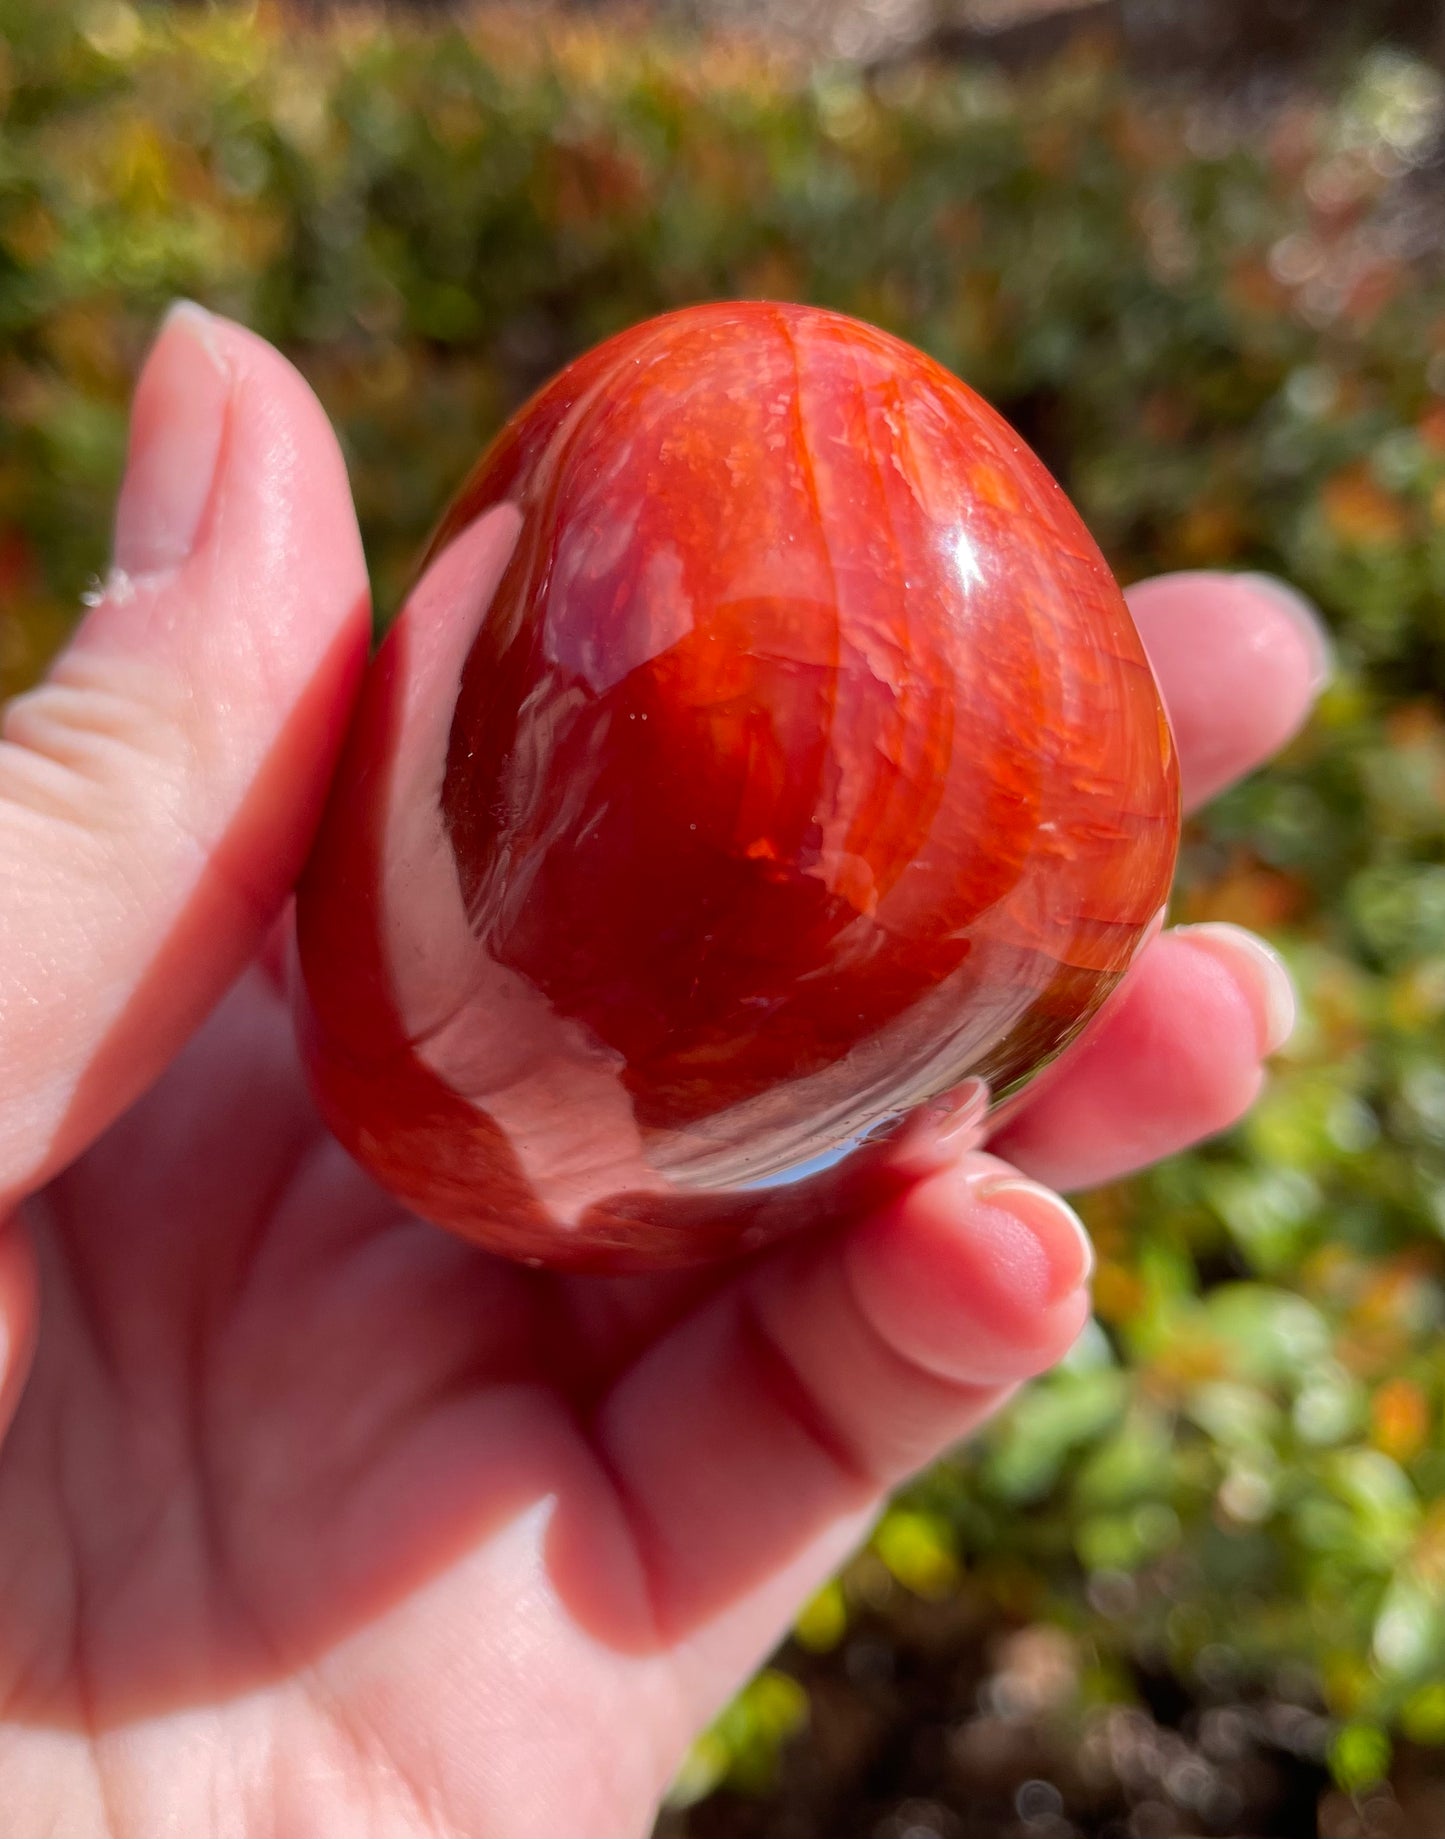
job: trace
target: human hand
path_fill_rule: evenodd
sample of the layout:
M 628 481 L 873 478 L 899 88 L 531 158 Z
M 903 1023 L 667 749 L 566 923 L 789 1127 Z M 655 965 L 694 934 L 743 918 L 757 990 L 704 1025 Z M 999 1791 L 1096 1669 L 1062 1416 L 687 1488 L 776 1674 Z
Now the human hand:
M 1074 1217 L 1047 1188 L 1106 1179 L 1227 1125 L 1246 1107 L 1292 1013 L 1288 983 L 1268 953 L 1232 929 L 1198 928 L 1158 938 L 1099 1027 L 990 1145 L 925 1180 L 880 1215 L 733 1267 L 652 1280 L 553 1278 L 491 1259 L 405 1214 L 339 1151 L 308 1103 L 269 946 L 312 835 L 368 646 L 365 570 L 339 451 L 315 399 L 279 355 L 241 329 L 186 308 L 168 322 L 140 384 L 110 583 L 44 686 L 10 706 L 0 764 L 0 1424 L 0 1832 L 11 1834 L 618 1834 L 644 1831 L 686 1744 L 777 1640 L 803 1600 L 862 1537 L 886 1490 L 973 1428 L 1070 1345 L 1087 1315 L 1088 1246 Z M 1132 598 L 1173 716 L 1192 803 L 1255 765 L 1299 725 L 1323 670 L 1321 644 L 1286 597 L 1244 579 L 1198 576 L 1151 583 Z

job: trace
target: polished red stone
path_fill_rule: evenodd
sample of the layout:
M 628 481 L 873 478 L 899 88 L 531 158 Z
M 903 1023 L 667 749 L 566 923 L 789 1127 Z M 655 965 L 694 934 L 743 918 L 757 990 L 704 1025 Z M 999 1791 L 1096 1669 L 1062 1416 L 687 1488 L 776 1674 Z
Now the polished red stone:
M 871 1199 L 906 1175 L 885 1146 L 798 1180 L 795 1172 L 979 1075 L 998 1097 L 1016 1089 L 1074 1037 L 1113 988 L 1165 901 L 1176 847 L 1178 796 L 1172 741 L 1148 664 L 1118 588 L 1068 501 L 1006 424 L 952 374 L 883 332 L 813 308 L 738 303 L 690 309 L 632 329 L 577 361 L 519 413 L 484 457 L 443 522 L 421 583 L 375 661 L 299 906 L 305 1052 L 328 1119 L 350 1149 L 418 1212 L 512 1255 L 585 1269 L 676 1263 L 717 1256 Z

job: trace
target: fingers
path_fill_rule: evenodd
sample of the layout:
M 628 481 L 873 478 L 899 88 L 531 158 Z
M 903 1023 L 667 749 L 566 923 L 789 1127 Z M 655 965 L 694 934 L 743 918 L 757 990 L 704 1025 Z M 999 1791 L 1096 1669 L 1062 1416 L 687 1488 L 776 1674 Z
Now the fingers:
M 1261 1084 L 1261 1060 L 1284 1043 L 1291 1028 L 1295 1001 L 1282 963 L 1267 946 L 1234 926 L 1184 928 L 1151 944 L 1125 986 L 1084 1041 L 1010 1109 L 992 1144 L 1041 1181 L 1067 1188 L 1093 1185 L 1153 1162 L 1230 1126 L 1247 1110 Z M 1178 745 L 1185 804 L 1195 806 L 1267 759 L 1300 727 L 1332 668 L 1329 641 L 1316 613 L 1292 589 L 1265 576 L 1194 573 L 1158 578 L 1130 590 L 1130 605 L 1158 676 Z
M 596 1420 L 596 1438 L 626 1503 L 652 1578 L 653 1601 L 664 1636 L 677 1642 L 706 1623 L 695 1653 L 706 1671 L 745 1666 L 775 1638 L 798 1594 L 823 1577 L 877 1506 L 886 1490 L 988 1416 L 1018 1383 L 1055 1362 L 1075 1339 L 1086 1317 L 1090 1252 L 1078 1222 L 1063 1203 L 990 1159 L 977 1157 L 921 1182 L 889 1207 L 852 1229 L 784 1249 L 736 1278 L 653 1346 L 618 1383 Z
M 1233 925 L 1210 924 L 1177 929 L 1155 940 L 1099 1023 L 1029 1097 L 1026 1106 L 991 1139 L 991 1147 L 1043 1182 L 1068 1189 L 1091 1186 L 1137 1169 L 1229 1127 L 1250 1107 L 1262 1081 L 1261 1061 L 1287 1041 L 1295 1018 L 1294 993 L 1284 964 L 1264 942 Z
M 1330 643 L 1318 616 L 1300 595 L 1272 577 L 1198 572 L 1159 577 L 1130 589 L 1127 599 L 1160 684 L 1178 747 L 1185 807 L 1191 810 L 1265 761 L 1299 729 L 1331 671 Z
M 308 386 L 276 352 L 239 328 L 186 306 L 168 318 L 138 386 L 111 580 L 46 683 L 7 710 L 0 761 L 0 1198 L 27 1192 L 69 1159 L 145 1086 L 224 989 L 274 920 L 308 847 L 365 656 L 369 627 L 364 565 L 339 449 Z

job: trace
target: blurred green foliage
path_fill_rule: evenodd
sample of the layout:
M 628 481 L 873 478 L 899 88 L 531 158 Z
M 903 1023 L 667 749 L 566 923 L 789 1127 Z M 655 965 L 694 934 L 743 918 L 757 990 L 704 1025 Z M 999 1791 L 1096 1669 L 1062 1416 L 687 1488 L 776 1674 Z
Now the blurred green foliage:
M 1442 124 L 1442 86 L 1426 67 L 1380 52 L 1338 93 L 1236 118 L 1218 104 L 1134 96 L 1105 60 L 1082 57 L 1039 75 L 897 69 L 874 80 L 723 42 L 678 51 L 600 23 L 546 30 L 506 13 L 424 31 L 350 17 L 317 34 L 252 9 L 167 15 L 116 1 L 0 0 L 0 690 L 34 676 L 104 554 L 130 385 L 157 314 L 174 294 L 194 295 L 284 344 L 312 380 L 343 433 L 382 609 L 391 606 L 426 527 L 500 418 L 553 367 L 600 336 L 666 306 L 730 293 L 814 299 L 867 317 L 920 343 L 987 393 L 1046 454 L 1124 576 L 1206 564 L 1277 570 L 1319 599 L 1338 634 L 1339 672 L 1310 731 L 1274 769 L 1224 799 L 1189 831 L 1178 903 L 1181 917 L 1235 919 L 1270 931 L 1300 976 L 1303 1023 L 1251 1120 L 1232 1138 L 1085 1202 L 1099 1248 L 1097 1322 L 1064 1371 L 1030 1390 L 975 1451 L 932 1472 L 884 1522 L 871 1555 L 809 1607 L 798 1636 L 815 1653 L 842 1641 L 858 1592 L 967 1593 L 1000 1628 L 1051 1621 L 1076 1642 L 1079 1705 L 1128 1695 L 1141 1672 L 1164 1669 L 1201 1698 L 1279 1681 L 1323 1711 L 1321 1744 L 1342 1787 L 1358 1790 L 1389 1769 L 1392 1742 L 1445 1743 L 1445 587 L 1445 278 L 1419 257 L 1445 213 L 1437 178 L 1420 172 Z M 700 1747 L 683 1789 L 765 1777 L 771 1748 L 803 1715 L 791 1681 L 766 1674 Z

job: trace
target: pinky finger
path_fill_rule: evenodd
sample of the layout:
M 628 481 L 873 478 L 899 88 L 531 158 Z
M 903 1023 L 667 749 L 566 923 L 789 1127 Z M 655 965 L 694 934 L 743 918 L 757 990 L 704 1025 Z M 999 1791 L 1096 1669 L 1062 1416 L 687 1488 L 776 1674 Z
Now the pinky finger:
M 657 1342 L 622 1378 L 597 1413 L 594 1434 L 649 1566 L 654 1612 L 671 1642 L 697 1635 L 728 1690 L 775 1638 L 802 1596 L 823 1580 L 894 1485 L 989 1418 L 1017 1386 L 1062 1358 L 1085 1324 L 1091 1253 L 1080 1223 L 1064 1203 L 991 1158 L 978 1156 L 940 1170 L 864 1221 L 781 1249 L 737 1276 Z

